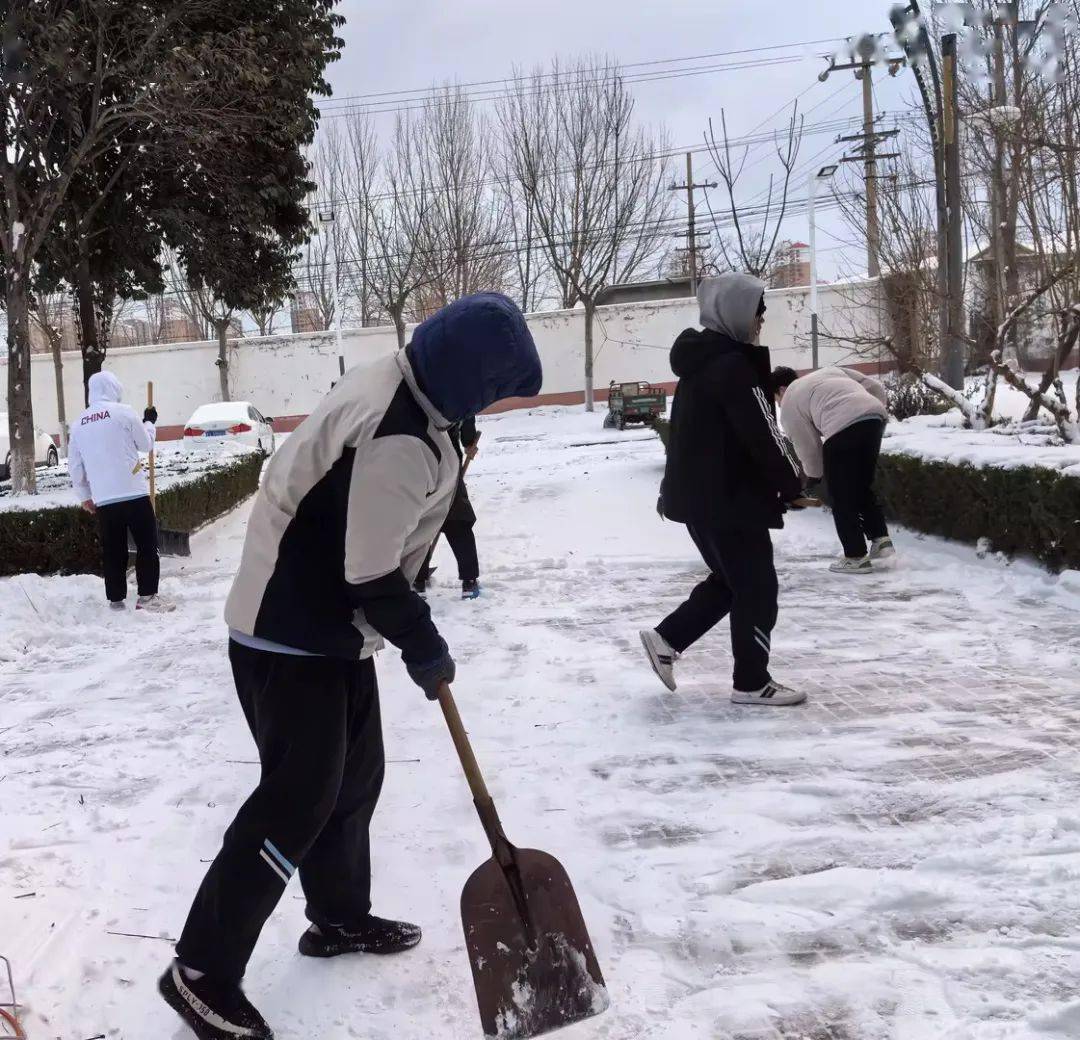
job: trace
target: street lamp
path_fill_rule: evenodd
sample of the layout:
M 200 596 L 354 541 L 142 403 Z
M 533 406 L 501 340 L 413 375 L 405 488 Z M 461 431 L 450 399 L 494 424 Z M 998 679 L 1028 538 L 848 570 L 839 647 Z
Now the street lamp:
M 811 316 L 812 367 L 815 371 L 819 366 L 818 298 L 815 207 L 818 182 L 828 181 L 836 172 L 839 164 L 829 164 L 820 168 L 816 173 L 811 175 L 809 181 L 809 230 L 811 295 L 810 293 Z
M 336 245 L 333 238 L 332 230 L 336 215 L 333 207 L 320 207 L 318 211 L 318 219 L 330 236 L 330 247 L 333 251 L 333 260 L 331 268 L 332 282 L 332 296 L 334 311 L 334 323 L 336 344 L 339 362 L 339 373 L 343 376 L 345 372 L 345 363 L 342 348 L 342 317 L 339 296 L 339 281 L 338 260 Z

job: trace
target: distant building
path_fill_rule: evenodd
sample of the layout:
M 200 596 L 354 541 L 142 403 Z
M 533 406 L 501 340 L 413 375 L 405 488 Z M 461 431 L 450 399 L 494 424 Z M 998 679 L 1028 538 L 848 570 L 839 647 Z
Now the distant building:
M 178 301 L 174 300 L 165 300 L 162 328 L 162 341 L 166 343 L 174 342 L 179 343 L 204 341 L 206 337 L 203 329 L 184 309 Z
M 290 309 L 291 325 L 291 331 L 295 334 L 325 331 L 326 325 L 315 293 L 310 291 L 299 291 L 292 297 Z
M 769 283 L 771 289 L 785 289 L 810 285 L 811 267 L 809 257 L 809 245 L 801 242 L 791 242 L 780 245 Z

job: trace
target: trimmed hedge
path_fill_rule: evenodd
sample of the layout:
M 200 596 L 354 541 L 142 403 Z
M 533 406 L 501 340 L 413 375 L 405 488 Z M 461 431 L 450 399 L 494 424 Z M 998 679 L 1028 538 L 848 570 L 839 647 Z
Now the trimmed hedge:
M 958 465 L 898 454 L 881 454 L 878 471 L 878 489 L 888 517 L 912 529 L 970 543 L 986 539 L 995 551 L 1035 557 L 1053 570 L 1080 568 L 1080 478 L 1066 476 L 1048 468 L 1030 467 L 1005 468 Z
M 0 512 L 0 576 L 28 573 L 43 574 L 101 573 L 101 554 L 97 523 L 94 518 L 76 506 L 60 506 L 33 510 L 12 510 Z M 191 480 L 173 484 L 157 494 L 157 510 L 160 526 L 172 530 L 192 532 L 226 513 L 257 490 L 264 459 L 261 455 L 253 453 L 238 458 L 228 466 L 205 473 Z

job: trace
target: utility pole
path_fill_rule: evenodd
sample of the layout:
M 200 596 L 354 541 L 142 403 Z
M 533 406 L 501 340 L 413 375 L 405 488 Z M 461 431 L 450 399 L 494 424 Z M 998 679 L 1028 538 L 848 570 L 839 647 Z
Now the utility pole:
M 898 130 L 874 131 L 876 120 L 874 109 L 872 69 L 877 62 L 872 56 L 877 48 L 873 38 L 869 37 L 858 41 L 857 50 L 865 56 L 861 60 L 839 65 L 833 64 L 818 78 L 824 81 L 831 72 L 853 70 L 855 77 L 862 82 L 863 116 L 863 133 L 838 137 L 837 142 L 859 142 L 854 149 L 855 154 L 843 157 L 841 163 L 860 162 L 864 167 L 867 231 L 867 273 L 870 278 L 880 277 L 880 225 L 877 186 L 877 165 L 880 161 L 899 157 L 899 153 L 878 153 L 878 146 L 899 134 Z M 899 67 L 896 60 L 889 60 L 890 74 L 894 75 Z
M 866 159 L 864 167 L 866 188 L 867 226 L 867 269 L 869 278 L 880 277 L 880 231 L 878 211 L 876 179 L 877 164 L 875 154 L 873 86 L 871 65 L 867 64 L 855 77 L 862 79 L 863 111 L 863 131 L 866 142 Z
M 689 263 L 691 296 L 697 297 L 698 268 L 697 247 L 695 190 L 714 188 L 718 186 L 716 182 L 706 182 L 698 184 L 694 183 L 693 166 L 693 152 L 689 150 L 686 154 L 686 185 L 672 184 L 669 190 L 676 191 L 686 191 L 687 195 L 688 213 L 687 250 Z
M 957 365 L 951 361 L 953 316 L 952 286 L 956 283 L 962 284 L 962 271 L 950 272 L 951 201 L 949 197 L 945 140 L 946 104 L 938 64 L 918 0 L 910 0 L 906 8 L 897 3 L 890 13 L 897 40 L 904 48 L 907 62 L 914 74 L 922 99 L 933 146 L 934 156 L 937 221 L 937 277 L 939 301 L 939 335 L 943 357 L 942 374 L 955 389 L 963 389 L 963 366 L 961 358 L 959 383 L 955 382 Z M 955 106 L 951 114 L 955 137 Z M 961 204 L 957 198 L 956 207 L 959 216 Z M 961 239 L 959 262 L 963 262 Z M 955 39 L 954 35 L 954 70 L 955 74 Z
M 943 128 L 943 142 L 948 220 L 947 230 L 948 278 L 948 336 L 945 344 L 944 379 L 954 389 L 963 389 L 965 373 L 963 275 L 963 211 L 961 193 L 961 182 L 957 35 L 951 32 L 942 38 L 943 92 L 944 109 Z

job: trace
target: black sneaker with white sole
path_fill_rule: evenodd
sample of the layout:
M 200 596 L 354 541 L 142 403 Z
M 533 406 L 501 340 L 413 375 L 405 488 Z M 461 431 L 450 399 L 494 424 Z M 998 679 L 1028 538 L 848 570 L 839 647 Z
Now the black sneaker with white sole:
M 384 955 L 399 953 L 411 949 L 420 943 L 422 935 L 420 927 L 409 923 L 382 919 L 370 914 L 364 921 L 356 925 L 332 927 L 311 926 L 300 938 L 298 950 L 304 956 L 327 958 L 352 953 L 366 953 Z
M 220 983 L 205 975 L 193 980 L 175 960 L 159 981 L 158 988 L 163 998 L 180 1016 L 200 1040 L 273 1040 L 274 1034 L 263 1018 L 247 999 L 238 985 Z

